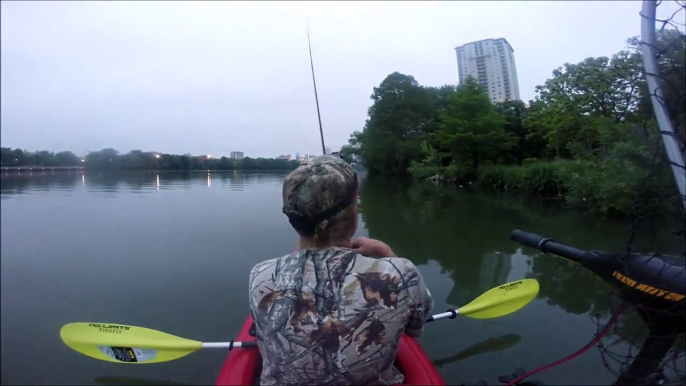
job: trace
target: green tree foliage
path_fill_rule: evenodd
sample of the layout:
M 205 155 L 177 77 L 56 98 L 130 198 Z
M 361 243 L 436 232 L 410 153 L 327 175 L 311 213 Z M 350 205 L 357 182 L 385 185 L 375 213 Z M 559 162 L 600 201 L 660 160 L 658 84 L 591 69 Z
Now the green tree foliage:
M 340 152 L 341 158 L 350 163 L 359 161 L 359 158 L 361 158 L 362 147 L 363 141 L 363 133 L 359 131 L 354 131 L 351 135 L 348 144 L 341 147 Z
M 374 91 L 368 119 L 363 131 L 354 133 L 343 152 L 347 155 L 360 154 L 369 171 L 401 175 L 408 172 L 417 177 L 439 177 L 460 182 L 475 182 L 501 190 L 525 191 L 536 195 L 555 196 L 580 209 L 611 215 L 625 215 L 631 213 L 669 212 L 674 209 L 677 197 L 658 129 L 653 119 L 653 110 L 645 81 L 639 38 L 630 38 L 626 49 L 608 57 L 588 58 L 578 63 L 567 63 L 552 72 L 552 77 L 536 88 L 536 98 L 527 104 L 512 100 L 491 104 L 486 94 L 472 78 L 459 86 L 421 87 L 412 76 L 395 73 L 388 76 Z M 656 46 L 664 99 L 682 147 L 686 139 L 686 36 L 678 30 L 658 31 Z
M 531 158 L 539 158 L 543 153 L 545 142 L 538 136 L 530 136 L 528 130 L 524 127 L 523 122 L 528 113 L 526 104 L 518 100 L 508 100 L 495 104 L 495 110 L 504 116 L 505 122 L 504 129 L 506 133 L 510 134 L 513 138 L 511 147 L 500 152 L 504 163 L 514 163 L 521 165 L 524 159 Z
M 108 170 L 268 170 L 272 171 L 281 170 L 294 170 L 300 162 L 270 158 L 252 158 L 248 157 L 238 160 L 225 157 L 217 158 L 202 156 L 164 154 L 134 150 L 125 154 L 120 154 L 117 150 L 109 148 L 88 153 L 84 159 L 85 162 L 71 152 L 60 152 L 56 154 L 46 151 L 41 151 L 33 153 L 22 150 L 2 147 L 1 152 L 1 158 L 2 166 L 83 166 L 87 169 Z
M 55 153 L 47 151 L 30 152 L 20 149 L 14 149 L 3 146 L 0 150 L 0 164 L 3 166 L 34 166 L 38 167 L 71 166 L 79 166 L 81 163 L 81 159 L 69 151 Z
M 482 87 L 473 78 L 468 77 L 465 83 L 457 88 L 457 91 L 448 95 L 448 103 L 445 109 L 440 114 L 441 122 L 436 136 L 442 147 L 448 149 L 454 160 L 470 160 L 472 169 L 477 170 L 481 161 L 485 159 L 497 160 L 500 152 L 513 146 L 515 138 L 504 130 L 505 122 L 504 116 L 496 111 Z
M 544 85 L 536 87 L 537 96 L 531 112 L 524 121 L 524 127 L 536 137 L 543 138 L 547 143 L 546 149 L 549 157 L 568 158 L 573 157 L 569 144 L 581 144 L 585 150 L 591 152 L 596 150 L 603 145 L 600 139 L 599 127 L 609 120 L 615 123 L 625 121 L 633 116 L 637 110 L 642 80 L 641 58 L 639 54 L 622 51 L 610 57 L 588 58 L 577 64 L 568 63 L 553 71 L 553 77 L 546 81 Z
M 420 145 L 424 137 L 436 130 L 436 108 L 432 102 L 431 93 L 425 88 L 419 85 L 413 77 L 395 72 L 382 81 L 379 87 L 374 88 L 371 98 L 374 102 L 367 113 L 369 117 L 366 123 L 361 140 L 363 146 L 361 152 L 370 171 L 391 174 L 406 174 L 412 160 L 417 158 L 420 154 Z

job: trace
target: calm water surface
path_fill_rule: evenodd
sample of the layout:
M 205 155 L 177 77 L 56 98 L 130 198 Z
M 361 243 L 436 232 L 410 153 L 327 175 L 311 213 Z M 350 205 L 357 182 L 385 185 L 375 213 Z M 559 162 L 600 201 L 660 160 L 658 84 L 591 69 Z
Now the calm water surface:
M 144 326 L 200 341 L 225 341 L 236 335 L 247 314 L 247 283 L 249 269 L 257 262 L 291 252 L 297 238 L 281 211 L 280 194 L 284 173 L 161 172 L 157 173 L 41 172 L 2 174 L 1 215 L 2 384 L 52 384 L 165 383 L 213 384 L 227 353 L 222 350 L 205 350 L 172 362 L 153 365 L 128 366 L 94 360 L 70 350 L 59 340 L 59 329 L 65 324 L 78 321 L 107 322 Z M 514 315 L 488 320 L 461 318 L 429 324 L 420 342 L 448 383 L 473 382 L 481 378 L 498 385 L 497 377 L 520 366 L 529 371 L 574 352 L 589 341 L 596 331 L 591 314 L 607 318 L 609 312 L 608 287 L 583 269 L 556 257 L 540 255 L 509 240 L 509 233 L 517 228 L 542 234 L 582 248 L 623 250 L 628 234 L 626 224 L 603 221 L 525 199 L 410 182 L 369 177 L 363 181 L 360 193 L 360 225 L 356 233 L 386 240 L 398 254 L 417 263 L 435 299 L 436 312 L 466 304 L 490 288 L 512 280 L 533 276 L 541 283 L 539 297 Z M 572 361 L 532 377 L 548 384 L 608 384 L 614 377 L 604 368 L 597 348 Z M 656 243 L 674 251 L 683 251 L 683 245 L 664 243 L 658 232 L 634 243 L 647 248 Z M 637 326 L 629 315 L 618 329 L 628 331 Z

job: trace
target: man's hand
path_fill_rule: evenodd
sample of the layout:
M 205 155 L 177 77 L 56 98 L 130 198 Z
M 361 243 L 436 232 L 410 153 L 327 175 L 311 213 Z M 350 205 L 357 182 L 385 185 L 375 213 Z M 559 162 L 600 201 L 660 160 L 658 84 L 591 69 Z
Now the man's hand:
M 387 257 L 396 257 L 395 253 L 392 250 L 388 245 L 381 241 L 374 239 L 365 237 L 361 237 L 352 241 L 352 247 L 354 251 L 364 256 Z

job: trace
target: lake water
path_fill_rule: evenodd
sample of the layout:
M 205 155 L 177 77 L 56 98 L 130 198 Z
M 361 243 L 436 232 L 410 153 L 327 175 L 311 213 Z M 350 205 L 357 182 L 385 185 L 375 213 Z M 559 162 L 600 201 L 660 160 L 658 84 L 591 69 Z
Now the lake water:
M 281 211 L 280 194 L 284 173 L 160 172 L 161 173 L 40 172 L 2 173 L 1 212 L 2 384 L 57 384 L 160 383 L 213 384 L 227 353 L 223 350 L 205 350 L 175 361 L 152 365 L 128 366 L 95 360 L 72 351 L 61 342 L 58 331 L 65 324 L 78 321 L 103 322 L 143 326 L 195 340 L 224 341 L 233 338 L 247 317 L 247 274 L 255 263 L 292 252 L 297 238 Z M 514 228 L 535 232 L 584 249 L 624 250 L 629 233 L 626 223 L 604 221 L 515 196 L 503 196 L 417 182 L 370 177 L 363 179 L 360 192 L 360 225 L 356 233 L 384 240 L 399 254 L 417 264 L 434 297 L 436 312 L 464 305 L 494 286 L 526 277 L 536 278 L 542 287 L 539 296 L 522 310 L 498 319 L 478 320 L 465 317 L 428 324 L 419 342 L 450 385 L 486 379 L 490 384 L 499 384 L 496 377 L 523 367 L 529 371 L 572 353 L 591 340 L 597 328 L 590 316 L 599 312 L 606 319 L 611 311 L 608 287 L 585 270 L 559 258 L 524 249 L 508 238 Z M 594 348 L 572 361 L 535 375 L 532 379 L 550 384 L 596 384 L 612 382 L 613 376 L 603 365 L 598 348 Z M 649 248 L 658 243 L 663 252 L 683 252 L 683 241 L 662 240 L 660 230 L 635 241 L 634 246 Z

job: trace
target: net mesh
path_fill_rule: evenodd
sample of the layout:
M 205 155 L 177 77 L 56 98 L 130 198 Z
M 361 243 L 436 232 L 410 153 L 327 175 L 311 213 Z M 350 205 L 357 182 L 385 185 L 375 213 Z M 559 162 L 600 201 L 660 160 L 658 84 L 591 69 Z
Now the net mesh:
M 651 153 L 649 171 L 632 201 L 633 218 L 626 246 L 626 253 L 620 257 L 628 273 L 651 269 L 657 281 L 652 284 L 663 289 L 674 285 L 674 280 L 684 274 L 686 255 L 684 206 L 671 169 L 676 166 L 674 173 L 686 173 L 682 165 L 676 165 L 666 153 L 662 135 L 668 135 L 676 139 L 682 158 L 686 148 L 686 119 L 684 112 L 686 103 L 684 81 L 686 75 L 684 45 L 677 50 L 664 44 L 666 33 L 682 42 L 686 42 L 683 31 L 686 19 L 686 1 L 676 1 L 665 3 L 660 1 L 647 4 L 655 9 L 654 18 L 645 12 L 641 12 L 641 18 L 651 18 L 655 22 L 654 36 L 642 36 L 639 44 L 648 46 L 658 65 L 658 73 L 649 73 L 644 69 L 644 77 L 654 75 L 657 86 L 651 89 L 647 84 L 645 91 L 653 103 L 658 103 L 665 108 L 674 132 L 668 131 L 653 118 L 643 122 L 642 129 Z M 625 304 L 629 307 L 613 326 L 610 333 L 597 343 L 604 366 L 617 378 L 616 384 L 686 384 L 686 341 L 684 333 L 685 319 L 684 304 L 686 300 L 656 303 L 652 297 L 646 297 L 644 301 L 629 300 L 621 287 L 617 287 L 608 295 L 605 309 L 613 312 L 593 314 L 592 319 L 597 327 L 597 334 L 608 326 L 609 315 Z M 647 216 L 646 201 L 672 202 L 675 221 L 667 235 L 661 229 L 665 228 L 663 221 Z M 646 239 L 644 245 L 650 245 L 658 250 L 667 251 L 670 255 L 651 254 L 640 260 L 632 259 L 637 253 L 636 242 L 639 237 Z M 664 186 L 658 191 L 647 192 L 658 178 L 669 175 L 670 186 Z

